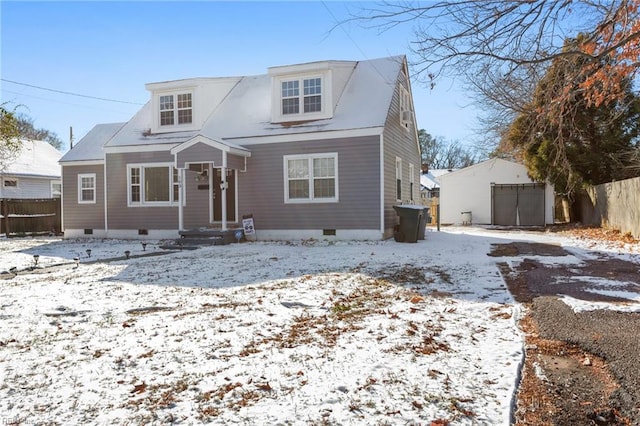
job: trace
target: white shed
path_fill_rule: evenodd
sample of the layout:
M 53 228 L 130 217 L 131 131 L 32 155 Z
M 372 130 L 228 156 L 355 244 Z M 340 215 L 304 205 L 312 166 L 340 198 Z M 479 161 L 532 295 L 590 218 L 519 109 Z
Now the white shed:
M 441 224 L 461 224 L 465 223 L 517 226 L 541 226 L 554 223 L 554 189 L 550 184 L 534 182 L 528 175 L 524 165 L 501 159 L 495 158 L 440 176 L 440 210 Z

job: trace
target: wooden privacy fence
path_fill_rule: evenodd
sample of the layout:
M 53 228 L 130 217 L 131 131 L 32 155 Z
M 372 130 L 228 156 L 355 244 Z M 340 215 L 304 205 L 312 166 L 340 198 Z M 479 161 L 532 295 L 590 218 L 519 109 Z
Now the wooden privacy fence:
M 44 233 L 50 233 L 59 234 L 61 231 L 61 201 L 59 197 L 52 199 L 0 199 L 0 234 L 6 234 L 7 237 L 11 236 Z
M 635 238 L 640 238 L 640 177 L 607 183 L 587 188 L 584 195 L 577 200 L 578 218 L 583 224 L 600 226 L 617 229 L 624 233 L 630 232 Z

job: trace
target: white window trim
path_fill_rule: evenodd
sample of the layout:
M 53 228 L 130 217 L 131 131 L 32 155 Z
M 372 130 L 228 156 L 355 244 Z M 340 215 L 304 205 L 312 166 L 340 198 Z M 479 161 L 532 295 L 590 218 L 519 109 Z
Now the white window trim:
M 272 78 L 272 122 L 288 122 L 314 120 L 332 118 L 333 112 L 331 75 L 330 70 L 320 72 L 300 74 L 280 75 Z M 297 114 L 282 114 L 282 94 L 281 87 L 283 82 L 295 80 L 299 81 L 299 86 L 300 112 Z M 320 78 L 321 82 L 321 111 L 317 112 L 304 113 L 304 80 Z
M 401 125 L 408 131 L 411 127 L 411 124 L 413 120 L 413 112 L 411 109 L 411 100 L 409 92 L 401 83 L 399 86 L 399 117 Z M 410 120 L 405 120 L 405 112 L 411 116 Z
M 86 173 L 82 174 L 78 174 L 78 204 L 95 204 L 97 196 L 96 191 L 97 193 L 97 182 L 95 173 Z M 93 200 L 82 200 L 82 178 L 89 178 L 93 179 L 93 188 L 84 188 L 87 189 L 93 189 Z
M 161 163 L 135 163 L 127 164 L 127 179 L 126 183 L 127 187 L 127 207 L 171 207 L 179 205 L 179 200 L 173 200 L 173 192 L 174 186 L 178 185 L 178 191 L 180 191 L 179 182 L 174 181 L 173 170 L 175 167 L 174 163 L 166 162 Z M 166 167 L 170 169 L 169 174 L 169 193 L 170 201 L 144 201 L 145 196 L 144 189 L 144 168 L 157 168 L 159 167 Z M 140 202 L 135 202 L 131 201 L 131 169 L 141 168 L 140 179 Z M 178 181 L 180 178 L 180 173 L 178 168 Z M 183 199 L 183 207 L 185 203 Z
M 3 178 L 2 181 L 3 181 L 2 184 L 3 188 L 8 189 L 18 189 L 20 184 L 19 183 L 19 179 L 15 178 Z M 15 185 L 6 185 L 7 182 L 15 182 Z
M 51 198 L 58 198 L 62 196 L 62 182 L 59 180 L 54 180 L 50 181 L 50 194 Z M 54 187 L 55 184 L 59 184 L 60 186 L 60 190 L 59 194 L 55 194 Z
M 180 130 L 181 131 L 197 129 L 197 114 L 195 90 L 192 88 L 182 88 L 184 89 L 179 89 L 167 91 L 155 92 L 153 96 L 153 115 L 154 131 L 160 133 Z M 177 95 L 181 94 L 191 94 L 192 108 L 192 122 L 190 123 L 178 124 L 178 104 Z M 174 125 L 161 125 L 160 112 L 160 96 L 173 96 L 174 100 Z
M 396 177 L 395 181 L 394 182 L 394 188 L 396 199 L 396 201 L 400 202 L 401 201 L 402 193 L 402 186 L 403 182 L 402 175 L 402 160 L 400 157 L 396 157 L 395 163 Z M 400 180 L 400 198 L 398 198 L 397 181 Z
M 335 153 L 321 153 L 297 155 L 285 155 L 283 158 L 284 195 L 284 200 L 285 204 L 298 204 L 321 203 L 335 203 L 339 201 L 338 154 L 334 152 Z M 333 158 L 334 162 L 334 166 L 335 196 L 331 198 L 314 198 L 313 189 L 313 159 L 317 159 L 319 158 Z M 306 159 L 309 163 L 309 198 L 303 199 L 297 198 L 293 199 L 289 199 L 288 160 Z

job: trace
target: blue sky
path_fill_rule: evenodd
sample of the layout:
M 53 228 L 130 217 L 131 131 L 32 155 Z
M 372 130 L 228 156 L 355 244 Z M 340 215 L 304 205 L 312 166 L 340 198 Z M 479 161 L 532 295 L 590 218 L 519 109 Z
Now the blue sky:
M 363 60 L 406 53 L 411 62 L 408 46 L 413 37 L 411 24 L 382 33 L 353 23 L 336 27 L 337 23 L 371 4 L 363 2 L 312 1 L 306 2 L 166 2 L 162 1 L 128 2 L 31 2 L 1 1 L 0 5 L 1 23 L 1 78 L 22 84 L 0 81 L 1 99 L 32 117 L 36 125 L 55 132 L 65 143 L 63 151 L 68 150 L 69 126 L 73 126 L 74 140 L 78 140 L 97 123 L 128 121 L 149 97 L 145 83 L 195 77 L 217 77 L 265 74 L 268 67 L 322 60 Z M 442 82 L 432 90 L 414 82 L 413 91 L 418 126 L 433 135 L 466 143 L 473 137 L 475 114 L 464 94 L 451 82 Z M 129 102 L 111 102 L 63 94 L 30 87 L 23 84 L 89 96 Z

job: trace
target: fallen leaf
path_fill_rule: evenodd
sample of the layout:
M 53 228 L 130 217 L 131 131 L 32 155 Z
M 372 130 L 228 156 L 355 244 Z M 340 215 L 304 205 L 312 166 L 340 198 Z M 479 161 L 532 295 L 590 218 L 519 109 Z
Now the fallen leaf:
M 133 393 L 140 394 L 146 391 L 146 385 L 144 382 L 140 384 L 134 386 L 134 389 L 130 392 Z
M 261 390 L 266 391 L 271 391 L 272 389 L 272 388 L 268 382 L 267 382 L 263 384 L 256 384 L 256 387 Z

